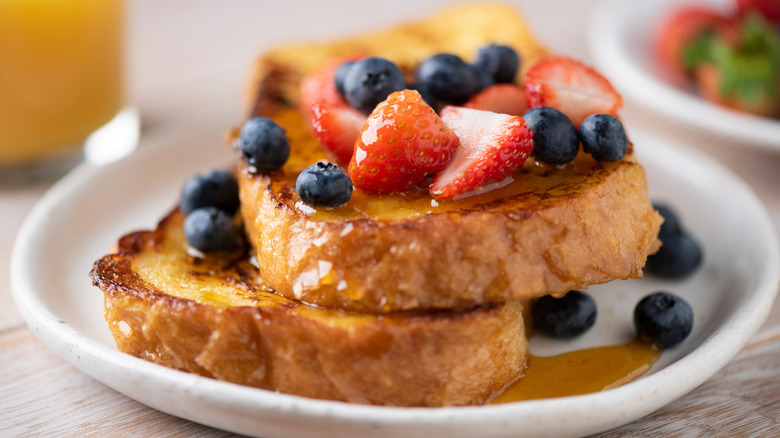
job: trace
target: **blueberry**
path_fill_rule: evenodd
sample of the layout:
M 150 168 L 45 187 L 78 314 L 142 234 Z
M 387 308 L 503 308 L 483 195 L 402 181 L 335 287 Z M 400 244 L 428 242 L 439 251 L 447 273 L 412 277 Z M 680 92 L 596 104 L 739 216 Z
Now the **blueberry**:
M 448 103 L 457 104 L 463 103 L 481 89 L 475 69 L 465 63 L 461 58 L 452 54 L 442 53 L 433 56 L 423 61 L 417 69 L 417 77 L 418 81 L 428 87 L 435 98 Z
M 488 71 L 484 70 L 477 66 L 473 65 L 469 65 L 477 79 L 478 85 L 478 91 L 493 85 L 496 83 L 493 77 Z
M 334 80 L 336 88 L 339 93 L 343 98 L 345 97 L 344 86 L 344 80 L 350 68 L 350 67 L 354 65 L 355 61 L 346 61 L 339 66 L 334 76 Z
M 646 268 L 651 274 L 666 278 L 679 278 L 684 277 L 692 273 L 701 264 L 703 257 L 702 249 L 697 241 L 689 234 L 683 232 L 667 235 L 661 237 L 662 245 L 658 252 L 647 257 Z
M 667 292 L 657 292 L 644 297 L 636 306 L 634 312 L 634 324 L 640 339 L 656 344 L 664 348 L 672 347 L 680 343 L 690 334 L 693 324 L 693 312 L 689 304 L 681 298 Z
M 343 205 L 350 199 L 353 188 L 352 182 L 346 171 L 331 163 L 319 162 L 301 171 L 296 181 L 296 189 L 301 200 L 308 205 L 332 207 Z
M 289 157 L 290 153 L 289 142 L 285 130 L 274 121 L 265 117 L 255 117 L 245 122 L 240 131 L 240 149 L 246 162 L 260 172 L 268 172 L 277 170 L 283 166 Z
M 371 113 L 378 104 L 386 99 L 393 92 L 405 89 L 406 82 L 403 72 L 394 64 L 386 59 L 375 57 L 370 57 L 355 62 L 347 67 L 343 80 L 343 94 L 346 101 L 357 110 L 367 115 Z
M 527 111 L 523 117 L 533 134 L 534 147 L 533 154 L 536 160 L 552 164 L 565 164 L 571 162 L 577 155 L 579 148 L 579 141 L 577 130 L 569 118 L 557 109 L 546 107 L 536 107 Z
M 418 91 L 422 97 L 423 101 L 434 109 L 434 111 L 438 111 L 438 106 L 436 100 L 430 90 L 426 86 L 422 84 L 417 83 L 415 84 L 407 84 L 406 88 L 412 90 Z
M 671 208 L 666 205 L 654 202 L 653 205 L 654 209 L 665 219 L 660 228 L 659 237 L 662 241 L 664 237 L 682 233 L 682 228 L 675 212 Z
M 180 208 L 185 215 L 200 207 L 211 206 L 219 208 L 232 215 L 237 211 L 240 204 L 238 192 L 238 185 L 234 176 L 229 172 L 222 170 L 215 170 L 205 175 L 197 175 L 190 178 L 186 181 L 182 190 L 180 201 Z
M 187 215 L 183 226 L 185 235 L 189 244 L 193 247 L 204 252 L 210 252 L 226 250 L 232 248 L 237 244 L 239 237 L 239 232 L 231 216 L 224 211 L 214 207 L 203 207 L 195 210 Z
M 590 154 L 596 161 L 616 161 L 621 159 L 626 154 L 628 141 L 623 125 L 618 119 L 608 114 L 593 114 L 585 119 L 582 123 L 579 129 L 579 135 L 585 152 Z
M 478 49 L 476 60 L 474 65 L 490 74 L 492 79 L 496 83 L 510 83 L 514 82 L 520 63 L 520 59 L 516 51 L 510 47 L 502 45 L 492 44 Z
M 572 290 L 559 299 L 548 295 L 540 298 L 533 303 L 532 310 L 535 326 L 544 333 L 550 336 L 563 339 L 572 337 L 582 334 L 593 326 L 596 320 L 597 312 L 595 301 L 588 295 L 580 291 Z

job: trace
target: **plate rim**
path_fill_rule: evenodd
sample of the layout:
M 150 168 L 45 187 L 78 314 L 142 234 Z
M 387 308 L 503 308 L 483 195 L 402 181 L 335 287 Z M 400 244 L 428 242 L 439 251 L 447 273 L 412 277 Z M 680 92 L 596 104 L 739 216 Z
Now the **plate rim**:
M 689 353 L 655 373 L 618 388 L 598 393 L 500 405 L 432 408 L 406 408 L 360 405 L 313 399 L 251 388 L 185 373 L 147 362 L 112 349 L 61 319 L 42 299 L 42 294 L 34 289 L 31 279 L 35 271 L 29 263 L 31 249 L 37 244 L 35 237 L 36 230 L 64 195 L 115 166 L 144 161 L 166 153 L 170 148 L 143 149 L 121 161 L 101 167 L 81 165 L 51 188 L 34 207 L 19 232 L 12 252 L 11 267 L 12 296 L 27 324 L 46 345 L 82 371 L 129 397 L 171 414 L 212 426 L 241 433 L 250 432 L 245 429 L 233 429 L 230 424 L 207 422 L 156 405 L 153 400 L 141 400 L 119 389 L 117 384 L 95 375 L 87 361 L 106 361 L 124 370 L 131 370 L 159 382 L 164 382 L 198 397 L 207 397 L 228 387 L 235 399 L 222 399 L 215 402 L 236 409 L 262 410 L 281 418 L 310 418 L 335 421 L 357 427 L 371 424 L 389 427 L 429 425 L 467 428 L 490 422 L 507 431 L 516 431 L 517 420 L 534 418 L 560 411 L 561 405 L 597 407 L 611 406 L 629 398 L 638 390 L 644 394 L 642 405 L 634 404 L 622 419 L 603 421 L 579 432 L 597 432 L 621 425 L 647 414 L 680 397 L 708 379 L 733 358 L 766 318 L 780 283 L 780 251 L 775 230 L 765 208 L 749 186 L 731 171 L 709 157 L 685 148 L 674 149 L 667 143 L 671 140 L 648 136 L 662 143 L 666 153 L 681 154 L 689 159 L 702 162 L 730 181 L 763 214 L 755 220 L 772 238 L 768 248 L 768 260 L 779 267 L 766 271 L 747 301 L 752 306 L 744 306 L 723 324 L 740 323 L 741 331 L 728 331 L 712 335 Z M 690 363 L 701 363 L 705 357 L 709 360 L 708 373 L 699 368 L 688 376 L 691 385 L 658 391 L 659 385 L 670 375 L 684 374 Z M 727 338 L 728 342 L 725 356 L 721 343 L 712 346 L 712 341 Z M 717 347 L 721 360 L 712 363 L 710 356 Z M 639 131 L 632 134 L 636 140 L 646 136 Z

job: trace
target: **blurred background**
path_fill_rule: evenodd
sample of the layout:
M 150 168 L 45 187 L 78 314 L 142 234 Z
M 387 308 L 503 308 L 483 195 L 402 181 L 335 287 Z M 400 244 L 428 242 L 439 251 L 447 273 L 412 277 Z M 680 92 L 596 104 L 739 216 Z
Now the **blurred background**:
M 322 2 L 296 0 L 274 3 L 263 1 L 239 0 L 224 2 L 213 0 L 168 0 L 164 1 L 128 0 L 128 71 L 130 101 L 141 111 L 144 135 L 151 135 L 160 130 L 183 124 L 191 128 L 204 125 L 230 127 L 241 121 L 242 95 L 252 61 L 265 48 L 284 42 L 317 40 L 349 35 L 421 16 L 453 2 L 445 0 L 376 2 L 349 0 Z M 553 2 L 566 10 L 566 15 L 583 17 L 573 25 L 560 20 L 561 9 L 554 7 L 536 8 L 537 1 L 515 1 L 523 10 L 540 38 L 555 51 L 581 56 L 587 53 L 587 41 L 584 37 L 588 23 L 588 13 L 596 2 L 585 0 L 558 0 Z M 221 141 L 221 131 L 204 134 L 215 141 Z

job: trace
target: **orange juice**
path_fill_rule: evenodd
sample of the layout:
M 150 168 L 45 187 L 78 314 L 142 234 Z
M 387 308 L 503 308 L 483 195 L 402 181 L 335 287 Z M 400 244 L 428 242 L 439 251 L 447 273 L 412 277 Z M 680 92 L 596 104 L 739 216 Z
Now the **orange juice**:
M 123 46 L 123 0 L 0 0 L 0 167 L 19 164 L 25 164 L 65 153 L 81 143 L 90 133 L 111 120 L 123 104 L 122 82 Z

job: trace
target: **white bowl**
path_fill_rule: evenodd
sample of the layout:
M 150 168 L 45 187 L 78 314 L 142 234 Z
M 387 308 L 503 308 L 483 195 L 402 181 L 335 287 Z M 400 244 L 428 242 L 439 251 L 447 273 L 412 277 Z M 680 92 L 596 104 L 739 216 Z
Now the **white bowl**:
M 740 112 L 715 105 L 696 95 L 692 88 L 676 80 L 660 66 L 653 53 L 651 36 L 661 19 L 671 10 L 685 4 L 697 4 L 710 5 L 725 12 L 735 9 L 733 0 L 655 0 L 643 1 L 607 0 L 599 5 L 593 15 L 589 31 L 590 50 L 596 65 L 624 97 L 665 117 L 673 125 L 683 125 L 716 138 L 725 138 L 737 147 L 749 146 L 780 152 L 780 120 L 762 117 Z

